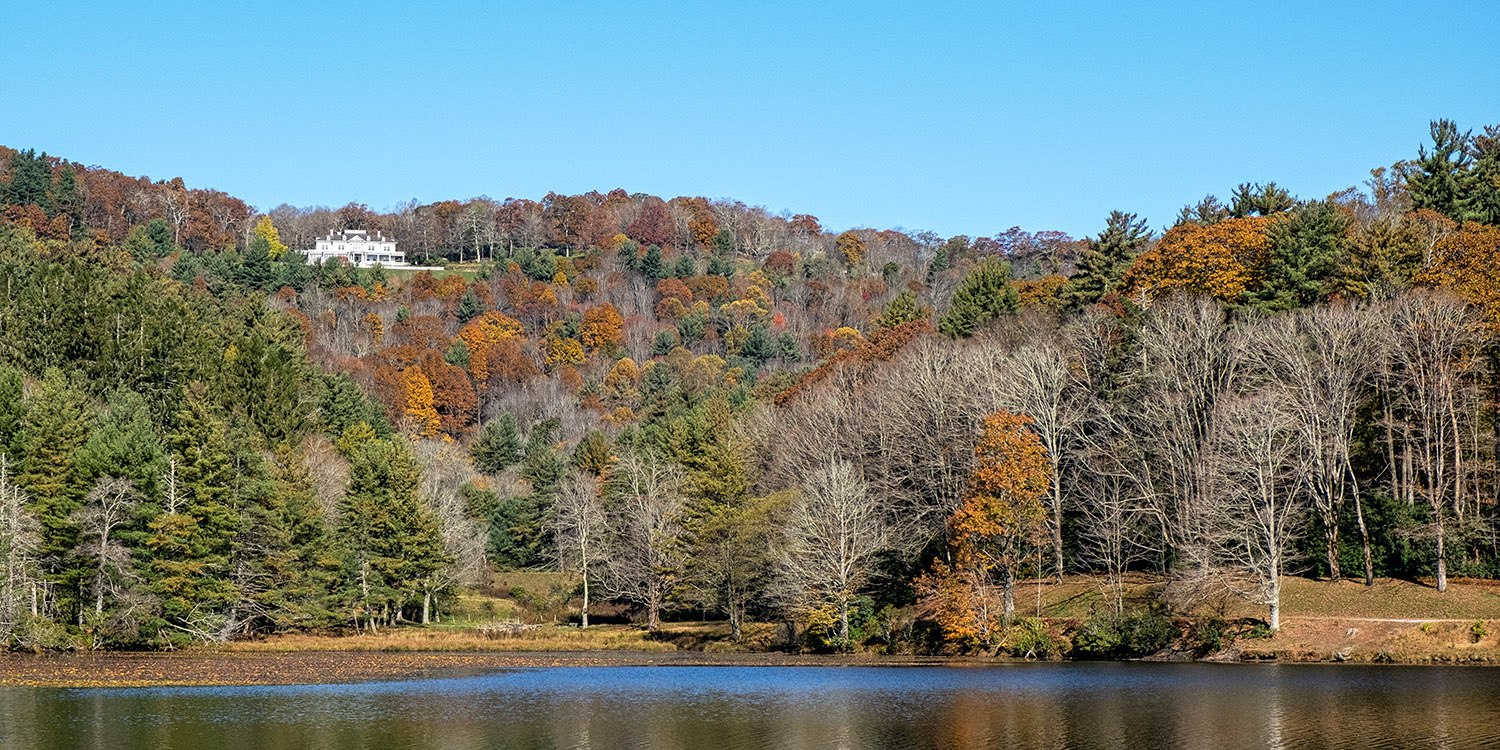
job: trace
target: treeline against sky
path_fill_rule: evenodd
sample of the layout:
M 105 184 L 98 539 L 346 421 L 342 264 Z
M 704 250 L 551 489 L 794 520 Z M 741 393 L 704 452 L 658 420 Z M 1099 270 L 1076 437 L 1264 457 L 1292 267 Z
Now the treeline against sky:
M 648 628 L 680 612 L 712 612 L 732 622 L 783 620 L 788 641 L 819 647 L 996 647 L 1014 621 L 1017 577 L 1095 573 L 1111 584 L 1102 624 L 1129 619 L 1120 583 L 1128 574 L 1158 576 L 1172 607 L 1231 591 L 1266 605 L 1274 629 L 1282 573 L 1355 578 L 1497 576 L 1496 335 L 1500 321 L 1500 131 L 1471 134 L 1440 120 L 1415 157 L 1374 171 L 1366 185 L 1310 201 L 1258 182 L 1189 204 L 1162 235 L 1131 213 L 1113 212 L 1093 239 L 1016 229 L 981 239 L 862 229 L 828 233 L 812 215 L 777 215 L 733 201 L 611 193 L 402 205 L 391 211 L 276 208 L 262 215 L 230 196 L 4 149 L 0 183 L 0 547 L 0 630 L 11 646 L 153 646 L 317 626 L 373 628 L 445 617 L 457 592 L 484 584 L 488 568 L 547 568 L 572 574 L 574 611 L 603 599 L 628 606 Z M 329 229 L 378 229 L 419 262 L 463 262 L 462 271 L 436 274 L 307 265 L 298 252 Z

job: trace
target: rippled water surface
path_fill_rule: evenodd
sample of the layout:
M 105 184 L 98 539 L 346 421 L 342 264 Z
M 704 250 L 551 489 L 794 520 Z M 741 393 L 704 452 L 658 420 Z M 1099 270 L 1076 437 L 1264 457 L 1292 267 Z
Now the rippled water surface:
M 471 678 L 363 684 L 279 687 L 111 689 L 0 689 L 0 742 L 6 747 L 107 748 L 625 748 L 807 748 L 1500 747 L 1500 670 L 1479 668 L 1099 663 L 1095 664 L 1019 664 L 988 667 L 627 667 L 524 669 Z

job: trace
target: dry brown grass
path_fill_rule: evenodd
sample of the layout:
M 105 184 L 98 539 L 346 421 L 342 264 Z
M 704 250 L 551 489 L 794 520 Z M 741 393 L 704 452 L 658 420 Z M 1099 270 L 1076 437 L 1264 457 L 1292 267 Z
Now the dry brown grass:
M 1330 618 L 1440 620 L 1500 619 L 1500 581 L 1469 579 L 1451 579 L 1448 591 L 1440 593 L 1431 585 L 1395 579 L 1377 579 L 1374 586 L 1364 587 L 1362 579 L 1333 582 L 1296 577 L 1283 578 L 1282 615 L 1287 618 L 1307 617 Z M 1111 606 L 1106 580 L 1090 576 L 1069 576 L 1061 582 L 1046 581 L 1040 586 L 1043 617 L 1080 618 Z M 1228 598 L 1203 604 L 1191 614 L 1221 614 L 1227 618 L 1264 617 L 1264 608 L 1238 599 Z M 1152 602 L 1163 586 L 1159 580 L 1144 576 L 1128 577 L 1124 588 L 1127 608 Z M 1017 589 L 1017 608 L 1024 615 L 1036 614 L 1037 582 L 1022 582 Z
M 222 648 L 230 652 L 377 651 L 393 652 L 438 651 L 456 652 L 581 651 L 610 650 L 647 651 L 671 651 L 679 649 L 676 644 L 656 639 L 638 627 L 619 625 L 600 625 L 584 630 L 570 626 L 551 625 L 512 635 L 489 637 L 472 628 L 410 626 L 384 629 L 376 633 L 341 635 L 296 633 L 276 635 L 253 640 L 231 642 Z

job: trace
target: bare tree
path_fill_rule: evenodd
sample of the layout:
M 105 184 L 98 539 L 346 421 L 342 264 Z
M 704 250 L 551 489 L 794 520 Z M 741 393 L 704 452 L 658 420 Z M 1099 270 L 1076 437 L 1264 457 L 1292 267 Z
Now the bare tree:
M 431 621 L 433 595 L 457 585 L 474 585 L 481 581 L 484 573 L 485 531 L 469 513 L 461 488 L 477 476 L 465 452 L 455 443 L 430 440 L 417 442 L 414 447 L 415 456 L 422 467 L 421 497 L 438 522 L 444 551 L 449 562 L 436 570 L 423 584 L 422 624 Z
M 1300 466 L 1296 420 L 1284 399 L 1272 391 L 1262 391 L 1223 403 L 1213 439 L 1218 452 L 1214 468 L 1219 489 L 1206 509 L 1209 531 L 1198 540 L 1212 547 L 1203 554 L 1218 566 L 1228 566 L 1230 574 L 1223 579 L 1237 594 L 1268 607 L 1268 621 L 1271 631 L 1280 629 L 1280 578 L 1304 522 L 1308 498 L 1298 485 L 1306 470 Z M 1240 585 L 1247 580 L 1253 585 Z
M 97 481 L 86 497 L 84 504 L 74 513 L 73 520 L 79 527 L 80 543 L 77 554 L 86 559 L 94 570 L 93 580 L 90 586 L 93 590 L 96 616 L 103 616 L 106 594 L 113 596 L 118 593 L 121 583 L 130 581 L 134 576 L 130 563 L 132 550 L 112 536 L 132 516 L 143 498 L 130 479 L 118 477 L 105 477 Z
M 1123 614 L 1123 582 L 1125 573 L 1135 564 L 1145 561 L 1151 553 L 1159 554 L 1162 550 L 1149 542 L 1151 527 L 1160 523 L 1152 512 L 1150 474 L 1138 446 L 1106 404 L 1100 403 L 1098 415 L 1089 421 L 1091 430 L 1078 448 L 1079 460 L 1074 466 L 1075 478 L 1070 488 L 1076 498 L 1081 517 L 1080 536 L 1082 562 L 1104 571 L 1115 614 Z
M 1242 370 L 1244 353 L 1243 332 L 1231 326 L 1218 302 L 1208 298 L 1191 299 L 1180 295 L 1159 302 L 1140 329 L 1140 351 L 1129 369 L 1129 390 L 1121 396 L 1128 399 L 1132 419 L 1129 429 L 1141 442 L 1151 468 L 1154 490 L 1148 495 L 1157 505 L 1155 512 L 1162 523 L 1163 547 L 1178 555 L 1177 565 L 1207 565 L 1208 561 L 1190 559 L 1194 550 L 1201 549 L 1202 524 L 1213 495 L 1212 475 L 1213 449 L 1211 442 L 1219 401 L 1233 394 Z
M 1358 414 L 1373 390 L 1373 375 L 1383 355 L 1379 321 L 1369 309 L 1340 305 L 1309 308 L 1268 320 L 1260 326 L 1249 353 L 1284 398 L 1291 415 L 1309 474 L 1305 482 L 1324 533 L 1324 545 L 1331 580 L 1339 580 L 1338 537 L 1340 510 L 1346 498 L 1351 496 L 1361 537 L 1366 585 L 1373 585 L 1373 565 L 1370 540 L 1351 454 Z
M 632 455 L 620 459 L 609 472 L 609 493 L 613 502 L 610 515 L 611 533 L 608 552 L 608 590 L 614 596 L 645 608 L 647 630 L 659 629 L 661 611 L 665 602 L 673 592 L 680 578 L 683 499 L 681 491 L 681 472 L 677 467 L 655 457 Z
M 577 477 L 565 486 L 558 496 L 553 508 L 553 530 L 559 567 L 577 574 L 582 585 L 581 627 L 585 629 L 589 626 L 590 580 L 596 573 L 596 568 L 605 561 L 605 542 L 607 531 L 606 515 L 597 481 L 593 476 L 585 474 Z
M 810 612 L 831 606 L 837 614 L 838 638 L 846 642 L 849 637 L 849 607 L 873 572 L 878 554 L 892 547 L 894 540 L 892 518 L 853 463 L 829 456 L 823 465 L 805 477 L 800 498 L 793 504 L 784 525 L 785 542 L 781 552 L 780 571 L 787 599 L 792 608 Z
M 1413 292 L 1394 304 L 1391 317 L 1392 359 L 1398 366 L 1393 378 L 1400 385 L 1396 395 L 1407 422 L 1403 426 L 1401 467 L 1407 492 L 1423 497 L 1432 512 L 1431 533 L 1436 545 L 1436 578 L 1438 591 L 1447 591 L 1447 517 L 1464 515 L 1464 423 L 1473 413 L 1463 405 L 1472 402 L 1474 355 L 1482 339 L 1482 326 L 1474 310 L 1447 292 Z
M 0 635 L 8 642 L 16 630 L 24 611 L 23 594 L 29 589 L 31 593 L 30 613 L 36 616 L 37 557 L 40 547 L 41 524 L 27 509 L 28 497 L 20 487 L 12 482 L 8 455 L 0 451 L 0 554 L 3 554 L 5 579 L 0 594 Z

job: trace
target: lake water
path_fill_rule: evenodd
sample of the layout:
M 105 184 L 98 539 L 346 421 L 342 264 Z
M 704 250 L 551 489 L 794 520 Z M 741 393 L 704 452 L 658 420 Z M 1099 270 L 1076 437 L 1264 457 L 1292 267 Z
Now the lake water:
M 6 747 L 93 748 L 554 748 L 1081 748 L 1500 747 L 1500 668 L 1105 663 L 1017 664 L 979 667 L 620 667 L 525 669 L 474 677 L 346 685 L 216 688 L 0 689 L 0 744 Z

